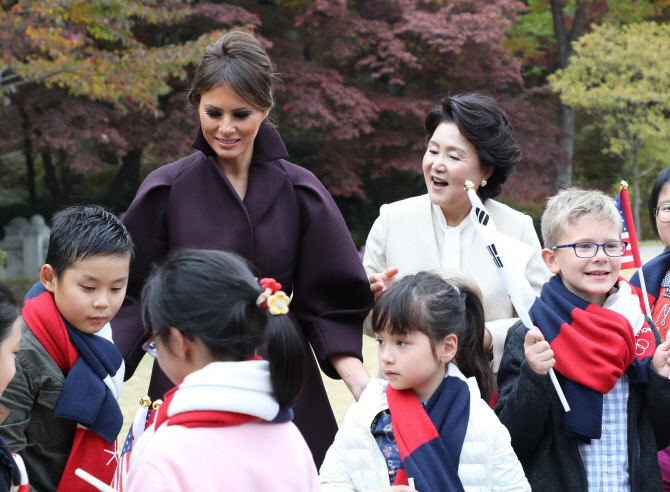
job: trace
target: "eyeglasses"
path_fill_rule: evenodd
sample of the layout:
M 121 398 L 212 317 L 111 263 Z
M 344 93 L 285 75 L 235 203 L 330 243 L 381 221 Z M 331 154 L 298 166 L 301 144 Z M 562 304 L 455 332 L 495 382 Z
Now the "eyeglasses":
M 155 358 L 157 358 L 156 346 L 156 342 L 154 337 L 152 336 L 142 345 L 142 349 L 146 351 L 149 355 Z
M 670 204 L 665 204 L 659 206 L 655 208 L 655 215 L 658 220 L 665 223 L 670 222 Z
M 593 258 L 597 253 L 600 246 L 608 257 L 619 257 L 623 256 L 626 250 L 628 243 L 623 241 L 612 241 L 602 244 L 590 242 L 583 242 L 556 246 L 552 247 L 552 251 L 561 248 L 573 248 L 576 256 L 580 258 Z

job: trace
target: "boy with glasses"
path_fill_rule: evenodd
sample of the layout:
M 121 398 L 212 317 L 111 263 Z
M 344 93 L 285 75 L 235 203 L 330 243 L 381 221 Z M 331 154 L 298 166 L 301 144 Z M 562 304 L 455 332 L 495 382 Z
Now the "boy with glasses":
M 657 330 L 641 312 L 639 301 L 627 281 L 618 276 L 626 245 L 620 238 L 622 223 L 612 199 L 600 192 L 574 189 L 562 190 L 549 200 L 542 218 L 543 260 L 554 274 L 530 310 L 531 319 L 539 330 L 526 331 L 521 323 L 512 327 L 508 334 L 498 377 L 500 399 L 495 411 L 510 432 L 514 449 L 534 490 L 583 492 L 602 491 L 664 491 L 656 451 L 670 445 L 670 428 L 666 421 L 670 413 L 669 342 L 662 344 Z M 554 367 L 571 409 L 565 412 L 550 381 L 548 370 Z

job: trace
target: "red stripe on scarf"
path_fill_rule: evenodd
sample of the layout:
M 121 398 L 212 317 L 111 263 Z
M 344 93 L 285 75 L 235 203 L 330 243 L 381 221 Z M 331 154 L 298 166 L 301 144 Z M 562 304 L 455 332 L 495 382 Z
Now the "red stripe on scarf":
M 571 311 L 572 326 L 566 323 L 561 325 L 559 334 L 551 343 L 556 359 L 555 369 L 572 381 L 588 387 L 603 394 L 608 394 L 636 357 L 640 360 L 648 356 L 653 357 L 656 345 L 653 333 L 646 321 L 635 338 L 630 322 L 624 316 L 611 310 L 590 303 L 586 310 L 576 308 Z M 636 354 L 637 347 L 640 353 Z
M 52 358 L 64 375 L 66 376 L 77 360 L 79 355 L 77 350 L 70 340 L 67 329 L 53 299 L 53 295 L 49 292 L 45 292 L 33 298 L 26 300 L 22 311 L 22 315 L 26 323 L 39 341 Z
M 155 418 L 155 428 L 156 430 L 165 423 L 169 426 L 176 425 L 181 425 L 188 428 L 209 427 L 224 427 L 240 425 L 260 419 L 254 416 L 233 412 L 207 410 L 186 412 L 175 415 L 171 417 L 168 416 L 170 406 L 174 396 L 179 387 L 179 385 L 166 393 L 164 402 L 159 409 Z M 260 360 L 260 358 L 252 360 Z
M 388 404 L 390 408 L 394 434 L 401 456 L 403 460 L 423 444 L 437 438 L 439 434 L 432 421 L 414 392 L 410 390 L 396 390 L 389 384 L 386 391 Z M 412 422 L 411 426 L 402 425 L 402 422 Z

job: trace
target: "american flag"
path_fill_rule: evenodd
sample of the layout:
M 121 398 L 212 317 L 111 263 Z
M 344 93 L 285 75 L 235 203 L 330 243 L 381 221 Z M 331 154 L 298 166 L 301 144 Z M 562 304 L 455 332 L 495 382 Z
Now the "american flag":
M 115 476 L 111 485 L 113 489 L 119 492 L 123 492 L 125 483 L 127 479 L 129 468 L 129 463 L 134 443 L 141 435 L 135 436 L 134 431 L 134 422 L 130 427 L 120 455 Z M 139 418 L 141 423 L 142 416 L 140 412 L 146 412 L 146 417 L 144 417 L 144 429 L 140 429 L 143 431 L 148 425 L 153 411 L 141 407 L 138 412 L 138 416 L 136 416 L 135 421 Z
M 622 258 L 621 270 L 641 267 L 641 261 L 630 204 L 627 188 L 623 188 L 615 198 L 615 204 L 622 218 L 623 226 L 622 231 L 621 240 L 627 242 L 628 246 L 625 253 Z

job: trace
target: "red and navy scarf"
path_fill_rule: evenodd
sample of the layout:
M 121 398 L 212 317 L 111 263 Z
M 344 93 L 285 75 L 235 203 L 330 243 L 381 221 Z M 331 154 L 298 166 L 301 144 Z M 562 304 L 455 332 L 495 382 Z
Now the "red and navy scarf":
M 394 390 L 389 383 L 386 393 L 392 420 L 393 432 L 401 456 L 402 462 L 393 485 L 408 485 L 408 477 L 414 478 L 414 487 L 421 492 L 441 491 L 446 492 L 463 492 L 464 488 L 458 475 L 458 465 L 470 415 L 470 391 L 466 382 L 457 377 L 448 376 L 442 383 L 424 407 L 412 390 Z
M 661 254 L 643 266 L 642 269 L 644 276 L 649 304 L 652 309 L 651 318 L 661 334 L 662 340 L 666 340 L 670 327 L 670 251 Z M 641 308 L 645 313 L 645 309 L 639 276 L 639 272 L 635 272 L 630 282 L 640 300 Z
M 648 377 L 648 366 L 657 347 L 654 334 L 640 313 L 638 299 L 631 293 L 629 284 L 622 277 L 618 279 L 619 292 L 609 296 L 604 308 L 585 301 L 568 290 L 559 275 L 555 275 L 543 287 L 541 294 L 530 309 L 530 315 L 533 322 L 541 331 L 554 352 L 556 361 L 555 370 L 571 408 L 570 412 L 564 413 L 563 426 L 566 432 L 587 442 L 591 439 L 600 439 L 603 407 L 603 394 L 609 393 L 619 379 L 626 373 L 631 384 L 647 383 Z M 621 311 L 630 312 L 628 316 L 621 315 Z M 631 326 L 630 318 L 637 326 Z M 612 309 L 606 308 L 610 303 Z
M 74 471 L 81 468 L 106 483 L 111 483 L 116 467 L 116 438 L 123 424 L 123 417 L 116 398 L 109 386 L 113 384 L 113 379 L 122 379 L 124 368 L 122 355 L 112 342 L 100 336 L 84 333 L 71 326 L 60 314 L 54 302 L 53 295 L 44 288 L 41 283 L 36 283 L 26 296 L 22 312 L 23 318 L 36 337 L 66 377 L 54 416 L 75 420 L 78 424 L 69 457 L 58 488 L 59 492 L 96 491 L 94 487 L 76 477 Z

